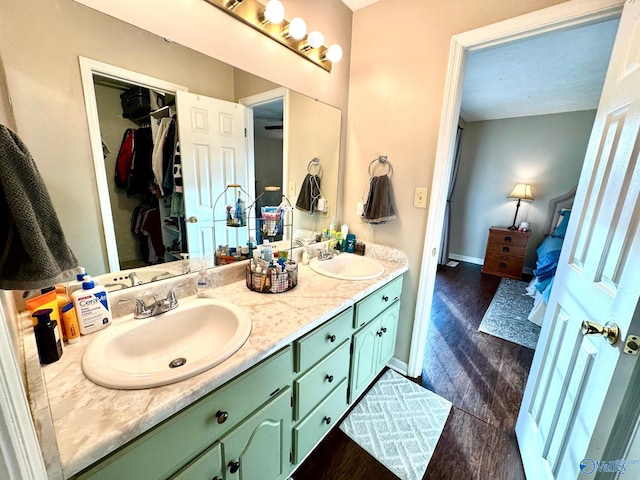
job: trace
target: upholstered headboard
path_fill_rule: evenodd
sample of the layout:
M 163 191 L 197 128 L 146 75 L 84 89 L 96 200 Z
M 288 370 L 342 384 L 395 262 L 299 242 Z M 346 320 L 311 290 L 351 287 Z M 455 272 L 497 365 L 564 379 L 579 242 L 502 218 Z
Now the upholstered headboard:
M 572 207 L 576 191 L 576 187 L 574 187 L 568 192 L 550 200 L 543 232 L 545 236 L 551 235 L 558 224 L 559 220 L 559 213 L 562 209 L 566 209 L 570 210 Z

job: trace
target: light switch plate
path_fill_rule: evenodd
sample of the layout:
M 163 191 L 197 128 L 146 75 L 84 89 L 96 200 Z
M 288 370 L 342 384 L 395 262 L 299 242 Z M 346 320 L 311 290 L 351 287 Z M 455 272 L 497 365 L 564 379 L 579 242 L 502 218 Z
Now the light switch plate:
M 296 182 L 294 181 L 290 181 L 288 185 L 288 197 L 292 198 L 296 196 L 297 192 L 296 187 Z
M 416 208 L 427 208 L 428 187 L 415 187 L 413 206 Z

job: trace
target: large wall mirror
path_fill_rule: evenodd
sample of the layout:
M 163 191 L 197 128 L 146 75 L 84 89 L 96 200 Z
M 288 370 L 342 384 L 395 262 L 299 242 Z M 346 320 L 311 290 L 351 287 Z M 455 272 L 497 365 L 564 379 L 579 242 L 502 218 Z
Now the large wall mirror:
M 213 204 L 229 183 L 242 183 L 250 196 L 247 203 L 259 196 L 267 185 L 278 185 L 294 206 L 312 159 L 318 158 L 322 167 L 321 190 L 328 206 L 327 212 L 310 214 L 294 209 L 294 228 L 314 231 L 326 226 L 337 206 L 341 114 L 339 110 L 138 28 L 68 0 L 62 0 L 53 5 L 27 6 L 12 16 L 19 27 L 6 26 L 11 46 L 3 49 L 10 93 L 15 109 L 18 132 L 30 149 L 48 187 L 70 245 L 87 271 L 95 275 L 144 265 L 150 257 L 145 257 L 140 238 L 131 232 L 133 211 L 150 198 L 129 194 L 113 182 L 116 160 L 127 129 L 135 130 L 160 123 L 160 117 L 143 120 L 123 118 L 120 95 L 134 86 L 150 87 L 154 110 L 160 110 L 179 91 L 195 102 L 213 99 L 242 107 L 248 133 L 241 170 L 225 169 L 224 160 L 218 164 L 223 171 L 206 173 L 194 172 L 198 190 L 185 183 L 183 195 L 191 202 L 210 207 L 204 216 L 213 219 L 220 213 L 212 211 Z M 200 244 L 243 243 L 247 238 L 231 237 L 223 231 L 210 230 L 209 238 L 200 231 Z M 149 279 L 182 272 L 180 262 L 170 266 L 171 255 L 159 258 Z M 184 245 L 178 252 L 170 236 L 164 236 L 163 246 L 176 253 L 189 253 L 193 263 L 203 252 L 208 265 L 212 264 L 211 251 L 190 250 Z M 180 137 L 182 155 L 189 151 L 193 162 L 201 161 L 200 139 Z M 169 114 L 191 118 L 199 106 L 179 99 Z M 221 203 L 223 207 L 236 199 L 237 192 L 232 191 Z M 164 209 L 161 221 L 175 227 Z M 281 203 L 279 198 L 261 198 L 269 203 Z M 50 32 L 40 32 L 42 25 L 48 25 Z M 24 17 L 24 22 L 16 22 L 16 17 Z

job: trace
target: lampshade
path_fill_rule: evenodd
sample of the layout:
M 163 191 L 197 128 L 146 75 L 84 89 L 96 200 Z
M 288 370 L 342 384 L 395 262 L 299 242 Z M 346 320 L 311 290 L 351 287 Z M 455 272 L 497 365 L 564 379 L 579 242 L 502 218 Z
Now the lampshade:
M 517 184 L 507 198 L 511 198 L 523 200 L 534 200 L 531 192 L 531 188 L 530 184 L 526 184 Z

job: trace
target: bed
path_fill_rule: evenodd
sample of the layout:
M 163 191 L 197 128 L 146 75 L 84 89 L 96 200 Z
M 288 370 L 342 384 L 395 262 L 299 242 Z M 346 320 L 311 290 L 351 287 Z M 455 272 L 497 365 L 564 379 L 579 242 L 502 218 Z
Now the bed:
M 534 305 L 528 317 L 531 322 L 541 326 L 553 284 L 560 254 L 575 195 L 575 187 L 568 192 L 550 201 L 544 228 L 545 238 L 537 248 L 537 256 L 536 267 L 533 271 L 534 277 L 527 288 L 527 294 L 534 298 Z

